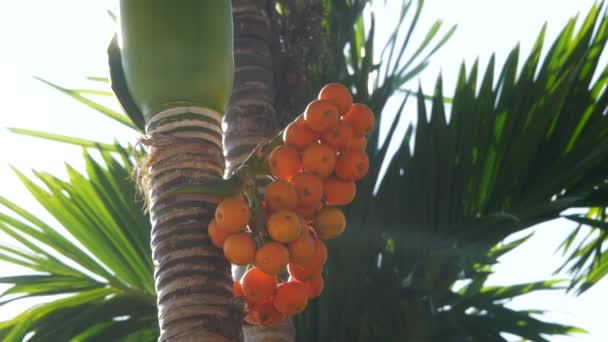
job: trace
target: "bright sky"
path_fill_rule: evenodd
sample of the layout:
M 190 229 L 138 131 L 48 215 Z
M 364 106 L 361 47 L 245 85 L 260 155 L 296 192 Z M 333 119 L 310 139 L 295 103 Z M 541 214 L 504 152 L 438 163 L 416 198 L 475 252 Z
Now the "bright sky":
M 134 141 L 135 137 L 130 131 L 111 121 L 91 113 L 84 107 L 32 79 L 30 75 L 37 75 L 63 85 L 73 87 L 92 86 L 83 80 L 85 76 L 104 76 L 106 72 L 106 46 L 112 34 L 113 24 L 106 11 L 113 2 L 100 0 L 23 0 L 10 2 L 0 13 L 0 44 L 4 47 L 0 56 L 0 96 L 3 105 L 0 115 L 0 127 L 21 127 L 84 137 L 111 143 L 113 136 L 122 141 Z M 447 27 L 455 23 L 459 26 L 455 36 L 432 60 L 432 64 L 422 75 L 421 82 L 425 90 L 430 90 L 440 69 L 444 77 L 444 93 L 451 94 L 460 64 L 464 59 L 469 67 L 477 56 L 481 58 L 482 69 L 492 52 L 497 52 L 497 65 L 501 65 L 507 54 L 517 41 L 521 41 L 522 51 L 527 54 L 544 21 L 549 21 L 547 41 L 551 42 L 569 17 L 579 12 L 585 13 L 595 1 L 589 0 L 511 0 L 465 0 L 453 1 L 427 0 L 419 28 L 429 27 L 434 19 L 443 18 Z M 63 176 L 65 161 L 79 168 L 81 164 L 81 152 L 79 148 L 13 135 L 0 128 L 0 194 L 40 213 L 43 218 L 47 217 L 21 186 L 7 166 L 11 164 L 22 170 L 37 169 Z M 520 309 L 542 309 L 551 311 L 546 318 L 582 327 L 590 331 L 590 335 L 551 339 L 558 342 L 598 342 L 608 340 L 608 330 L 602 308 L 607 304 L 605 295 L 608 291 L 608 281 L 604 281 L 589 292 L 578 298 L 558 292 L 548 292 L 530 295 L 512 303 L 512 307 Z M 492 284 L 506 284 L 547 279 L 560 263 L 560 258 L 552 253 L 572 226 L 569 222 L 556 221 L 538 227 L 536 236 L 519 250 L 502 259 L 492 280 Z M 398 14 L 397 6 L 391 5 L 384 16 L 378 18 L 380 37 L 387 37 L 393 20 L 388 16 Z M 11 306 L 0 311 L 0 320 L 9 318 L 23 307 Z M 0 264 L 0 277 L 17 270 Z M 378 8 L 385 1 L 376 1 Z M 416 88 L 417 83 L 413 82 L 409 87 Z M 388 1 L 395 5 L 399 1 Z

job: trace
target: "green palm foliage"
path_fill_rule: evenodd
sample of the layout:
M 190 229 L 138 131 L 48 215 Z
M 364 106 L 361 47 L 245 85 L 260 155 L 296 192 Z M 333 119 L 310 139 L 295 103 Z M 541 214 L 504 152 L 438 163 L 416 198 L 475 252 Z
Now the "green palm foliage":
M 605 249 L 608 196 L 605 170 L 608 166 L 608 67 L 597 64 L 608 39 L 608 19 L 601 3 L 593 7 L 578 30 L 572 18 L 543 59 L 544 28 L 531 52 L 520 66 L 518 46 L 513 50 L 502 67 L 497 67 L 493 57 L 483 74 L 476 62 L 468 72 L 463 64 L 452 98 L 444 98 L 441 76 L 432 95 L 404 90 L 404 85 L 427 67 L 431 57 L 453 34 L 454 28 L 443 30 L 440 20 L 431 26 L 419 47 L 409 44 L 421 14 L 423 1 L 404 1 L 397 26 L 382 51 L 380 64 L 374 64 L 375 18 L 362 18 L 367 0 L 324 0 L 327 47 L 337 61 L 320 67 L 312 76 L 316 89 L 328 81 L 340 81 L 355 90 L 355 100 L 372 106 L 380 120 L 391 121 L 388 136 L 382 140 L 377 131 L 369 140 L 370 174 L 358 187 L 356 202 L 347 209 L 349 228 L 341 238 L 330 242 L 324 294 L 296 319 L 298 341 L 506 341 L 502 333 L 511 333 L 531 341 L 547 341 L 547 335 L 577 333 L 581 329 L 542 321 L 538 310 L 517 311 L 507 307 L 506 300 L 536 291 L 573 288 L 581 292 L 598 282 L 608 271 Z M 128 147 L 43 132 L 13 128 L 15 132 L 85 147 L 86 173 L 81 174 L 68 166 L 69 181 L 40 172 L 33 178 L 17 172 L 26 187 L 62 227 L 50 226 L 5 198 L 0 198 L 0 229 L 20 244 L 18 248 L 0 243 L 0 260 L 32 270 L 25 276 L 0 278 L 0 283 L 15 284 L 0 296 L 0 304 L 37 296 L 62 295 L 27 310 L 10 321 L 0 323 L 0 338 L 16 342 L 33 333 L 32 341 L 63 340 L 144 341 L 157 339 L 158 333 L 149 244 L 150 224 L 130 178 L 135 162 Z M 509 234 L 558 217 L 568 208 L 591 208 L 587 214 L 565 216 L 580 224 L 562 246 L 573 281 L 549 281 L 508 286 L 489 286 L 485 284 L 497 259 L 525 242 L 527 237 L 508 244 L 499 244 Z M 132 129 L 137 126 L 121 114 L 90 99 L 95 96 L 107 96 L 106 92 L 63 88 L 48 82 L 52 87 Z M 417 122 L 401 136 L 397 129 L 408 101 L 417 101 Z M 388 100 L 403 89 L 407 94 L 396 114 L 384 108 Z M 585 225 L 593 227 L 587 239 L 580 241 Z M 388 155 L 390 142 L 399 144 L 395 155 Z M 378 185 L 382 164 L 388 167 Z M 455 286 L 457 280 L 466 281 L 465 286 Z M 108 79 L 93 78 L 108 85 Z
M 435 335 L 435 340 L 450 341 L 461 341 L 465 340 L 482 341 L 508 341 L 501 333 L 509 333 L 531 341 L 548 341 L 545 335 L 562 335 L 574 333 L 585 333 L 582 329 L 563 325 L 545 322 L 533 316 L 544 314 L 538 310 L 524 310 L 516 311 L 505 306 L 506 302 L 523 295 L 537 291 L 550 290 L 563 290 L 568 281 L 562 280 L 554 280 L 505 286 L 486 286 L 485 283 L 492 272 L 492 265 L 480 263 L 474 265 L 469 272 L 470 278 L 468 283 L 457 291 L 453 290 L 445 296 L 443 307 L 438 307 L 436 315 L 439 327 Z M 500 244 L 490 250 L 487 256 L 490 263 L 523 243 L 532 235 L 528 235 L 515 241 L 505 244 Z
M 437 307 L 450 307 L 451 289 L 456 280 L 469 278 L 474 264 L 487 262 L 489 250 L 508 235 L 538 223 L 560 217 L 560 213 L 568 208 L 606 205 L 606 171 L 608 164 L 608 89 L 608 68 L 597 65 L 608 38 L 608 18 L 599 3 L 591 10 L 577 31 L 575 18 L 569 22 L 541 61 L 544 38 L 544 28 L 531 52 L 519 69 L 519 47 L 513 49 L 495 81 L 495 63 L 492 57 L 485 73 L 479 76 L 476 62 L 469 73 L 462 67 L 448 114 L 439 77 L 430 109 L 421 91 L 417 97 L 418 112 L 416 128 L 411 141 L 409 131 L 404 138 L 395 136 L 400 110 L 383 145 L 378 150 L 371 148 L 371 173 L 359 187 L 356 202 L 348 210 L 350 233 L 331 244 L 326 279 L 326 292 L 309 312 L 298 320 L 298 333 L 303 340 L 394 341 L 401 340 L 444 340 L 446 335 L 457 336 L 454 322 L 480 319 L 462 310 L 455 312 L 454 306 L 438 316 Z M 498 305 L 502 316 L 491 326 L 494 333 L 509 332 L 534 340 L 544 340 L 524 330 L 514 330 L 511 324 L 520 321 L 522 314 Z M 379 176 L 381 161 L 386 160 L 389 143 L 395 139 L 403 142 L 390 162 L 377 192 L 373 192 L 374 180 Z M 569 328 L 551 329 L 547 325 L 545 333 L 565 333 Z M 371 97 L 363 97 L 376 111 L 380 108 Z M 483 336 L 469 335 L 468 340 L 487 341 Z M 377 134 L 370 139 L 370 145 L 375 146 L 379 140 Z
M 579 224 L 574 231 L 570 233 L 559 248 L 564 254 L 568 254 L 566 262 L 557 271 L 566 270 L 571 275 L 573 280 L 569 289 L 574 289 L 577 294 L 581 294 L 589 289 L 608 274 L 608 249 L 605 247 L 608 242 L 608 219 L 606 207 L 593 207 L 584 215 L 565 215 L 564 217 Z
M 43 303 L 26 310 L 11 320 L 0 323 L 0 338 L 4 341 L 21 341 L 27 334 L 35 333 L 28 341 L 136 341 L 155 340 L 158 333 L 156 311 L 156 299 L 152 277 L 153 267 L 151 260 L 149 218 L 142 212 L 142 204 L 136 197 L 136 189 L 131 179 L 134 163 L 129 151 L 117 144 L 114 155 L 99 149 L 100 159 L 85 151 L 86 173 L 82 174 L 67 164 L 69 180 L 65 181 L 44 172 L 34 172 L 34 178 L 15 170 L 24 185 L 36 199 L 58 222 L 58 226 L 47 224 L 25 209 L 5 198 L 0 196 L 0 230 L 21 244 L 18 248 L 4 243 L 0 244 L 0 260 L 24 267 L 31 272 L 24 275 L 0 278 L 0 283 L 14 284 L 0 295 L 0 305 L 27 298 L 55 295 Z

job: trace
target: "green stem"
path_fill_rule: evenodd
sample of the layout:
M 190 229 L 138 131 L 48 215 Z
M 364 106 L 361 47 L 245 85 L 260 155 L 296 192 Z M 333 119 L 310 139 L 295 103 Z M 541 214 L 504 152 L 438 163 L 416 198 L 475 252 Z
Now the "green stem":
M 263 208 L 260 200 L 258 194 L 255 173 L 253 169 L 249 167 L 246 167 L 247 174 L 246 193 L 249 200 L 252 211 L 255 217 L 256 222 L 255 227 L 252 227 L 252 231 L 257 245 L 260 246 L 263 244 L 266 234 L 266 229 L 263 214 Z

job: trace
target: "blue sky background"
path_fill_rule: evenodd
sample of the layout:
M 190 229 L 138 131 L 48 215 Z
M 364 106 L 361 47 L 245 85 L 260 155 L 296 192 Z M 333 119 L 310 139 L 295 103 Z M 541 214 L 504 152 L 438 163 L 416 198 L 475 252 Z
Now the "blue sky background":
M 106 11 L 114 2 L 101 0 L 21 0 L 3 4 L 0 14 L 0 96 L 3 105 L 0 111 L 0 193 L 52 221 L 25 191 L 7 165 L 11 164 L 22 170 L 37 169 L 64 176 L 64 162 L 82 170 L 81 152 L 79 148 L 11 134 L 1 127 L 23 127 L 110 142 L 115 137 L 124 142 L 133 142 L 136 138 L 133 132 L 110 120 L 95 114 L 85 107 L 59 94 L 31 77 L 37 75 L 69 87 L 89 87 L 98 85 L 84 80 L 84 76 L 106 76 L 106 48 L 115 28 Z M 479 56 L 482 71 L 493 51 L 497 54 L 497 65 L 501 65 L 510 50 L 520 40 L 522 53 L 527 54 L 544 21 L 549 22 L 547 42 L 552 42 L 567 20 L 579 11 L 584 15 L 595 1 L 589 0 L 514 0 L 510 1 L 490 0 L 427 0 L 413 47 L 436 18 L 444 19 L 446 28 L 458 23 L 458 30 L 452 39 L 432 60 L 430 67 L 408 87 L 415 89 L 419 81 L 425 90 L 431 90 L 440 71 L 444 76 L 444 94 L 452 93 L 460 64 L 464 60 L 470 66 Z M 559 292 L 547 292 L 529 295 L 510 304 L 514 308 L 525 309 L 529 308 L 551 310 L 546 318 L 579 326 L 589 330 L 591 335 L 551 339 L 560 342 L 598 342 L 608 340 L 608 335 L 603 308 L 607 304 L 608 282 L 604 281 L 589 292 L 578 298 Z M 492 284 L 508 284 L 547 279 L 562 261 L 553 251 L 574 225 L 563 221 L 554 221 L 535 227 L 536 235 L 523 247 L 501 259 L 491 280 Z M 400 1 L 391 0 L 385 10 L 383 1 L 376 1 L 379 44 L 378 53 L 394 25 Z M 0 321 L 9 318 L 31 302 L 14 303 L 0 310 Z M 0 263 L 0 276 L 21 271 Z M 415 112 L 410 106 L 408 121 Z M 113 99 L 107 99 L 108 104 L 115 105 Z M 394 100 L 387 110 L 394 109 Z

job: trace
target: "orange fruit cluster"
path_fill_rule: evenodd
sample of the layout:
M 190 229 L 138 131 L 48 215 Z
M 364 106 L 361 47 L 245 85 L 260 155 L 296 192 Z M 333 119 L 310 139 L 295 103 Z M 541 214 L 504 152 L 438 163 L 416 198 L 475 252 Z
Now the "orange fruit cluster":
M 303 116 L 287 126 L 283 133 L 283 144 L 277 147 L 268 155 L 267 162 L 270 173 L 274 181 L 265 188 L 262 202 L 266 241 L 255 241 L 251 229 L 254 224 L 248 202 L 242 197 L 227 198 L 220 203 L 208 228 L 209 235 L 214 245 L 223 249 L 225 257 L 234 265 L 252 265 L 240 281 L 234 283 L 233 292 L 236 297 L 244 297 L 248 314 L 245 320 L 251 323 L 272 327 L 278 326 L 286 316 L 298 314 L 306 308 L 308 300 L 318 297 L 323 289 L 322 269 L 327 259 L 327 250 L 323 240 L 336 238 L 343 233 L 346 227 L 346 218 L 338 207 L 351 203 L 356 195 L 356 182 L 367 174 L 369 166 L 366 150 L 366 135 L 371 132 L 375 124 L 374 114 L 367 106 L 352 102 L 352 97 L 348 89 L 339 83 L 330 83 L 322 89 L 317 100 L 310 102 Z M 280 282 L 278 277 L 287 270 L 289 274 L 288 281 Z

